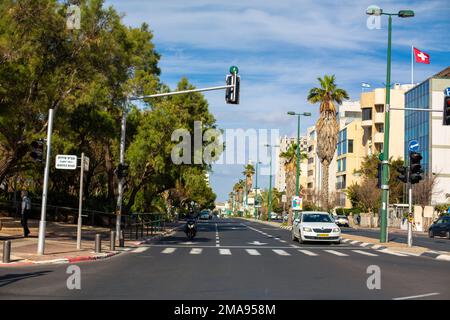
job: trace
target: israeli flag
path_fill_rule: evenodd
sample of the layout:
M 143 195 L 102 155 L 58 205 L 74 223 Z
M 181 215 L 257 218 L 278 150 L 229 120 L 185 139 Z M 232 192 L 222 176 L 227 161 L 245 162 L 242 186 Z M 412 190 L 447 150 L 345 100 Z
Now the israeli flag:
M 372 86 L 369 84 L 364 82 L 360 84 L 362 85 L 361 86 L 365 88 L 369 88 Z

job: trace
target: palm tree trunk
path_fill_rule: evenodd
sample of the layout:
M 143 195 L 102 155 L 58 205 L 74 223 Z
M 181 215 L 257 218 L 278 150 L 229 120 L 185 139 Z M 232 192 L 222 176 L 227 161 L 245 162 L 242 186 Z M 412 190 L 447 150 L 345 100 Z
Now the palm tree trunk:
M 322 199 L 323 203 L 321 203 L 321 205 L 327 212 L 329 209 L 329 164 L 330 163 L 327 162 L 323 163 L 322 185 Z

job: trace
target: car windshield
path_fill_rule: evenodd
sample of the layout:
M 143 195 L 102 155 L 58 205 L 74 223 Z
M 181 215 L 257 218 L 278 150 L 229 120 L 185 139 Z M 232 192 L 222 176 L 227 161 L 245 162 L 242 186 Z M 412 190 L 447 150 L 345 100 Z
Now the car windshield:
M 303 222 L 318 222 L 329 223 L 333 222 L 329 215 L 323 214 L 305 214 L 307 215 L 303 215 Z

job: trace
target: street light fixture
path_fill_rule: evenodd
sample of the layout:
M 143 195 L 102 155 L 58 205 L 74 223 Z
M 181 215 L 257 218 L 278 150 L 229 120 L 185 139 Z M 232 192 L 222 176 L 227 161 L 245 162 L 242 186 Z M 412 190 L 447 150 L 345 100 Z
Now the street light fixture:
M 385 117 L 385 129 L 382 158 L 382 183 L 381 187 L 382 191 L 381 206 L 380 242 L 387 242 L 387 214 L 388 210 L 389 188 L 388 164 L 389 156 L 389 140 L 390 118 L 390 111 L 391 67 L 391 50 L 392 28 L 392 16 L 397 16 L 403 18 L 414 17 L 414 11 L 410 10 L 401 10 L 397 13 L 384 13 L 381 8 L 375 6 L 371 6 L 366 10 L 366 14 L 379 16 L 382 15 L 388 15 L 388 37 L 387 60 L 386 93 L 386 97 L 385 104 L 386 108 Z
M 290 115 L 299 117 L 298 118 L 297 134 L 297 138 L 296 163 L 296 194 L 297 198 L 299 196 L 300 186 L 299 175 L 300 177 L 300 117 L 303 116 L 311 116 L 311 113 L 307 112 L 301 113 L 297 113 L 293 111 L 290 111 L 286 114 Z M 296 210 L 294 214 L 294 219 L 296 219 L 298 214 Z

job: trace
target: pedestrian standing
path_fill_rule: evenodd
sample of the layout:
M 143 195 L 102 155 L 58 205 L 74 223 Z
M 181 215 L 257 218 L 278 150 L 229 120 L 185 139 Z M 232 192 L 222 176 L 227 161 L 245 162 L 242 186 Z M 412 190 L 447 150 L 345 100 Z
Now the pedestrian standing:
M 24 237 L 28 237 L 30 233 L 28 226 L 28 221 L 31 211 L 31 201 L 28 195 L 28 191 L 22 191 L 21 196 L 22 196 L 21 215 L 22 215 L 21 222 L 24 232 Z

